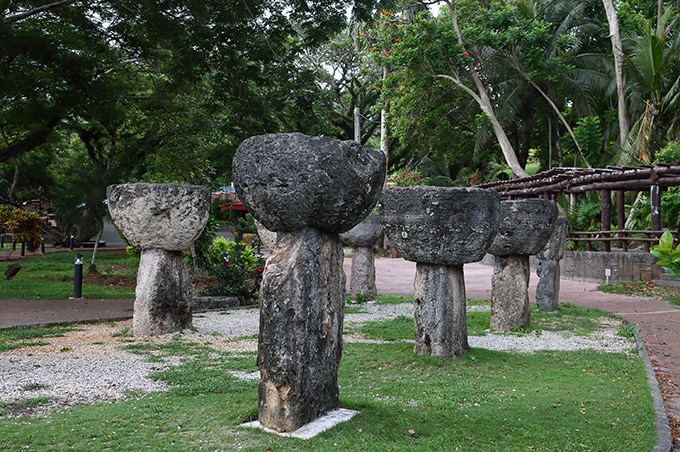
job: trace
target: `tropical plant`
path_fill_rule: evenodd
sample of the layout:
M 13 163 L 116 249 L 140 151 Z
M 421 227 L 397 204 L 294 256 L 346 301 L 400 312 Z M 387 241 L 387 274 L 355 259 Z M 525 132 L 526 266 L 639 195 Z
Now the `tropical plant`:
M 674 240 L 670 231 L 666 230 L 661 237 L 658 245 L 652 246 L 650 249 L 650 253 L 660 259 L 655 263 L 661 266 L 668 272 L 673 274 L 680 279 L 680 244 L 674 250 L 673 245 Z

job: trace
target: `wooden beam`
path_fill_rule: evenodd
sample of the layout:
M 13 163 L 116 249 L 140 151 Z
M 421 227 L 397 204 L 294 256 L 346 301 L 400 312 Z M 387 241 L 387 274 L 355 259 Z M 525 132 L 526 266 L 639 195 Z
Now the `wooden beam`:
M 602 231 L 607 231 L 611 230 L 611 220 L 610 216 L 611 206 L 611 194 L 610 190 L 601 190 L 601 227 Z M 607 252 L 611 251 L 611 245 L 609 241 L 603 241 L 602 245 L 603 251 Z M 610 236 L 609 233 L 604 233 L 603 237 L 607 238 Z
M 625 229 L 625 190 L 616 190 L 616 200 L 617 222 L 617 229 L 621 230 Z M 626 240 L 620 240 L 618 243 L 619 247 L 624 251 L 627 251 L 627 247 L 628 243 Z M 616 235 L 620 237 L 624 237 L 620 234 Z

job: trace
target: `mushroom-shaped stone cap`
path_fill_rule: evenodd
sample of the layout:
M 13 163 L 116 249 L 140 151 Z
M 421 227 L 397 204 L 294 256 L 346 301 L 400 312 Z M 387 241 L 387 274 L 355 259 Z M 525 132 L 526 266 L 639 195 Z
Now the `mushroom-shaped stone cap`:
M 355 248 L 364 247 L 370 248 L 376 245 L 382 236 L 382 229 L 379 217 L 374 215 L 369 215 L 362 221 L 347 232 L 340 234 L 340 239 L 343 245 Z
M 542 250 L 538 254 L 539 259 L 552 259 L 559 260 L 564 257 L 568 226 L 566 217 L 561 216 L 556 219 L 554 228 L 550 238 Z
M 497 234 L 488 250 L 492 254 L 498 256 L 523 255 L 534 255 L 541 251 L 550 238 L 558 215 L 557 205 L 553 201 L 542 199 L 521 199 L 519 200 L 509 200 L 501 202 L 500 217 Z
M 481 260 L 494 237 L 498 222 L 500 198 L 497 192 L 485 189 L 450 187 L 414 186 L 416 187 L 394 187 L 385 190 L 381 197 L 380 220 L 391 245 L 406 259 L 414 262 L 445 265 L 460 265 Z
M 385 155 L 382 151 L 363 147 L 354 141 L 342 141 L 325 137 L 311 137 L 298 133 L 286 134 L 270 134 L 251 137 L 240 145 L 233 159 L 233 183 L 239 197 L 251 214 L 268 229 L 278 232 L 299 230 L 308 227 L 312 227 L 329 232 L 345 232 L 365 218 L 375 205 L 381 193 L 386 171 Z
M 131 184 L 112 185 L 107 188 L 108 205 L 112 220 L 123 233 L 131 245 L 143 249 L 161 249 L 169 251 L 188 249 L 202 232 L 208 220 L 210 204 L 210 192 L 209 187 L 172 184 L 135 183 Z

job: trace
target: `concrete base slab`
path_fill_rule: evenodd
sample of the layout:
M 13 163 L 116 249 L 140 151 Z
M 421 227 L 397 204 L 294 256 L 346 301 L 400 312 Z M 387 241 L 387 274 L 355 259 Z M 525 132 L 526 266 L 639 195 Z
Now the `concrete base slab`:
M 279 432 L 262 426 L 258 420 L 239 425 L 245 428 L 258 428 L 270 433 L 285 437 L 291 437 L 301 439 L 309 439 L 343 422 L 350 420 L 358 411 L 340 408 L 333 410 L 292 432 Z

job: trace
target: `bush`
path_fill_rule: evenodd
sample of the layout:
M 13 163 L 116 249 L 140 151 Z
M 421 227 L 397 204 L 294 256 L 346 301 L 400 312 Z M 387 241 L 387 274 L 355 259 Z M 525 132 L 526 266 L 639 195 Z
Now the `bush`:
M 252 247 L 240 240 L 232 242 L 228 241 L 222 237 L 218 237 L 213 242 L 206 256 L 205 263 L 209 272 L 218 278 L 220 286 L 209 291 L 213 294 L 230 295 L 237 296 L 243 306 L 257 299 L 264 265 L 264 260 L 256 255 Z
M 665 147 L 659 150 L 656 154 L 655 161 L 659 163 L 675 165 L 680 164 L 680 142 L 674 141 L 669 141 Z
M 36 250 L 40 245 L 42 241 L 41 235 L 44 224 L 44 220 L 36 213 L 6 206 L 0 206 L 0 232 L 13 234 L 13 243 L 25 243 L 27 248 L 31 251 Z

